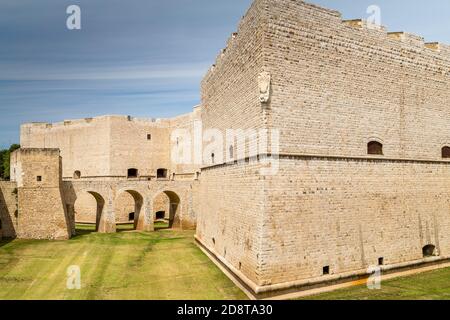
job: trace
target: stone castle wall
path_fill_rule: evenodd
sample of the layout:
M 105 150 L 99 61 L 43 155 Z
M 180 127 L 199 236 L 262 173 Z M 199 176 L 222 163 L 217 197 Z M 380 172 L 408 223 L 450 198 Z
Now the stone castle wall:
M 105 231 L 100 229 L 101 232 L 115 232 L 116 223 L 128 222 L 128 213 L 134 212 L 136 221 L 146 225 L 139 225 L 138 230 L 145 231 L 152 231 L 153 225 L 157 211 L 170 210 L 166 213 L 173 213 L 173 227 L 179 229 L 195 229 L 200 200 L 199 195 L 199 181 L 191 180 L 172 181 L 168 180 L 154 180 L 150 181 L 140 180 L 107 180 L 103 181 L 97 180 L 75 180 L 63 182 L 63 191 L 64 201 L 68 207 L 73 208 L 78 222 L 94 222 L 97 218 L 100 226 L 105 223 L 109 226 Z M 88 215 L 79 215 L 82 208 L 78 202 L 81 198 L 82 202 L 86 204 L 85 197 L 91 200 Z M 126 199 L 130 212 L 120 210 L 124 204 L 122 200 L 124 196 L 133 198 L 132 203 Z M 171 211 L 168 204 L 176 204 L 176 207 Z M 82 217 L 88 219 L 87 221 L 82 221 Z
M 128 169 L 137 169 L 139 178 L 155 178 L 159 168 L 167 169 L 169 177 L 172 173 L 179 174 L 193 174 L 198 171 L 199 165 L 185 164 L 178 165 L 172 162 L 171 151 L 175 142 L 171 141 L 171 130 L 182 127 L 191 132 L 194 120 L 200 118 L 200 111 L 195 109 L 192 113 L 171 119 L 143 119 L 124 116 L 106 116 L 77 120 L 70 120 L 55 124 L 37 123 L 24 124 L 21 128 L 21 147 L 26 148 L 60 148 L 63 161 L 63 179 L 73 179 L 76 171 L 80 172 L 81 178 L 90 179 L 127 178 Z
M 242 21 L 232 49 L 228 48 L 205 78 L 202 87 L 202 121 L 207 126 L 225 128 L 232 123 L 249 123 L 280 131 L 279 170 L 276 175 L 261 175 L 251 164 L 211 166 L 202 171 L 201 189 L 202 203 L 198 221 L 197 236 L 200 242 L 212 252 L 255 291 L 263 292 L 265 287 L 276 290 L 314 279 L 322 281 L 366 270 L 369 265 L 387 264 L 392 266 L 407 262 L 424 261 L 422 248 L 428 244 L 436 247 L 435 256 L 449 257 L 450 240 L 447 235 L 450 227 L 449 204 L 449 162 L 441 157 L 441 148 L 450 144 L 448 100 L 450 102 L 450 51 L 448 46 L 425 44 L 421 38 L 404 33 L 387 33 L 383 28 L 371 29 L 363 21 L 344 22 L 338 12 L 321 8 L 301 1 L 256 0 Z M 259 102 L 258 79 L 263 71 L 270 75 L 270 97 L 267 103 Z M 367 143 L 374 140 L 383 143 L 383 155 L 372 156 L 367 154 Z M 258 239 L 259 245 L 243 252 L 243 234 L 248 238 Z M 249 51 L 262 62 L 258 64 L 247 63 L 249 71 L 238 63 L 248 57 Z M 247 228 L 244 233 L 234 223 L 237 216 L 244 225 L 248 222 L 261 228 Z M 246 269 L 239 259 L 246 255 L 253 263 Z M 252 188 L 246 188 L 246 181 L 259 180 Z M 254 198 L 257 192 L 261 194 L 257 201 L 242 201 Z M 247 205 L 238 207 L 235 199 L 239 199 Z M 240 173 L 224 175 L 224 171 Z
M 126 117 L 115 117 L 111 119 L 110 141 L 109 139 L 108 144 L 110 155 L 110 176 L 125 177 L 129 168 L 137 168 L 139 176 L 144 177 L 156 176 L 156 172 L 158 168 L 167 168 L 170 161 L 170 144 L 169 135 L 170 129 L 169 124 L 165 121 L 152 122 L 133 118 L 130 122 Z M 152 136 L 148 140 L 148 134 Z
M 155 214 L 155 218 L 157 218 L 156 215 L 157 212 L 164 212 L 164 219 L 169 219 L 170 209 L 170 198 L 164 193 L 159 193 L 161 194 L 157 195 L 153 201 L 153 211 Z
M 384 28 L 371 26 L 361 20 L 343 21 L 339 13 L 297 0 L 256 0 L 201 83 L 202 105 L 192 113 L 175 118 L 156 121 L 119 116 L 109 116 L 51 124 L 26 124 L 21 127 L 21 144 L 24 149 L 13 154 L 11 168 L 15 183 L 0 183 L 0 214 L 12 217 L 15 184 L 18 198 L 17 220 L 10 219 L 19 238 L 67 238 L 73 229 L 72 213 L 79 219 L 99 220 L 99 231 L 114 232 L 116 223 L 128 218 L 130 210 L 139 210 L 138 230 L 151 231 L 156 211 L 165 211 L 177 227 L 193 228 L 197 225 L 196 239 L 256 292 L 292 288 L 302 282 L 336 280 L 341 276 L 364 271 L 368 266 L 382 264 L 390 266 L 425 261 L 422 249 L 429 244 L 436 248 L 434 254 L 442 259 L 450 257 L 450 197 L 450 162 L 440 156 L 442 147 L 450 145 L 449 112 L 450 90 L 450 47 L 438 44 L 426 44 L 420 37 L 404 33 L 387 33 Z M 184 142 L 171 135 L 176 130 L 184 129 L 192 138 L 195 125 L 201 119 L 203 131 L 213 129 L 225 136 L 226 130 L 267 129 L 280 132 L 279 158 L 278 171 L 273 175 L 260 172 L 267 166 L 237 154 L 237 140 L 226 141 L 222 148 L 210 147 L 205 140 L 207 160 L 199 181 L 195 180 L 201 165 L 195 161 L 194 147 L 189 150 L 193 163 L 176 164 L 171 157 L 173 148 Z M 367 155 L 367 146 L 371 140 L 383 143 L 383 155 Z M 137 178 L 127 179 L 127 172 L 131 167 L 140 170 Z M 167 177 L 156 179 L 156 171 L 161 168 L 168 169 Z M 80 171 L 82 179 L 74 179 L 74 171 Z M 59 148 L 63 160 L 62 169 L 58 150 L 49 148 Z M 11 227 L 5 227 L 4 233 L 13 233 Z M 84 202 L 82 194 L 92 197 Z
M 280 160 L 280 170 L 278 175 L 268 177 L 265 216 L 267 220 L 263 233 L 262 265 L 261 277 L 272 284 L 322 277 L 324 267 L 329 266 L 330 276 L 358 270 L 366 271 L 369 266 L 378 266 L 380 257 L 385 265 L 393 265 L 409 261 L 416 261 L 423 258 L 422 248 L 428 245 L 436 246 L 436 253 L 442 257 L 450 257 L 450 168 L 449 163 L 417 162 L 361 159 L 288 157 Z
M 63 199 L 61 172 L 61 161 L 59 149 L 20 149 L 11 154 L 11 171 L 13 172 L 12 179 L 17 183 L 18 195 L 18 203 L 17 226 L 16 233 L 18 238 L 27 239 L 68 239 L 71 234 L 71 228 L 73 217 L 70 217 Z
M 194 180 L 196 173 L 200 171 L 200 164 L 195 162 L 181 163 L 174 162 L 171 156 L 173 148 L 184 143 L 172 137 L 172 131 L 181 129 L 191 137 L 193 136 L 194 122 L 200 120 L 201 109 L 197 106 L 192 113 L 169 119 L 143 119 L 125 116 L 107 116 L 77 120 L 72 120 L 54 124 L 36 123 L 24 124 L 21 128 L 21 144 L 23 148 L 57 148 L 61 150 L 63 173 L 64 180 L 106 180 L 127 179 L 128 169 L 138 169 L 138 177 L 131 180 L 156 180 L 158 169 L 166 169 L 167 176 L 160 180 Z M 97 202 L 91 194 L 84 192 L 75 203 L 74 211 L 76 222 L 96 222 L 97 210 Z M 117 223 L 123 223 L 129 221 L 129 214 L 135 211 L 135 200 L 127 193 L 123 193 L 115 202 L 115 219 Z M 158 211 L 164 211 L 169 212 L 167 199 L 160 204 Z M 193 148 L 188 151 L 194 159 Z M 75 172 L 79 172 L 80 177 L 76 177 Z
M 259 165 L 220 165 L 226 159 L 231 159 L 229 148 L 233 149 L 233 158 L 237 158 L 237 138 L 231 144 L 224 142 L 222 151 L 212 148 L 209 153 L 215 153 L 215 163 L 211 158 L 204 159 L 206 164 L 213 167 L 202 169 L 200 188 L 200 208 L 197 223 L 196 238 L 200 243 L 233 268 L 234 272 L 254 282 L 259 282 L 261 244 L 262 206 L 264 205 L 263 182 L 258 175 Z M 210 129 L 218 130 L 225 140 L 226 130 L 243 130 L 264 128 L 265 124 L 264 116 L 259 98 L 258 83 L 258 75 L 263 69 L 263 18 L 266 6 L 260 1 L 256 1 L 243 18 L 236 33 L 231 36 L 226 47 L 217 58 L 215 65 L 209 71 L 201 83 L 203 131 Z M 247 156 L 249 145 L 248 140 L 245 145 Z M 242 139 L 245 134 L 243 131 L 238 137 Z
M 74 206 L 75 221 L 78 223 L 84 223 L 95 224 L 97 216 L 97 201 L 93 195 L 86 192 L 81 192 L 77 196 L 77 200 Z M 128 192 L 123 192 L 117 196 L 115 210 L 115 215 L 116 223 L 130 223 L 134 220 L 129 218 L 130 213 L 135 213 L 135 200 Z
M 202 171 L 202 179 L 200 185 L 200 201 L 199 214 L 197 218 L 197 224 L 196 239 L 218 257 L 225 260 L 233 267 L 235 272 L 258 283 L 260 279 L 260 266 L 261 247 L 264 202 L 264 181 L 257 173 L 260 168 L 259 164 L 250 165 L 244 164 L 239 166 L 229 165 L 224 165 L 211 168 Z
M 226 48 L 218 56 L 215 64 L 204 77 L 201 87 L 203 130 L 213 129 L 221 132 L 224 140 L 222 151 L 214 148 L 205 153 L 215 153 L 215 164 L 220 163 L 222 159 L 228 159 L 230 146 L 237 155 L 237 139 L 230 143 L 225 142 L 226 130 L 243 130 L 265 128 L 265 121 L 259 100 L 258 81 L 258 74 L 263 71 L 263 19 L 265 8 L 261 1 L 255 1 L 252 6 L 239 25 L 238 31 L 229 38 Z M 212 163 L 211 158 L 204 159 L 205 164 Z M 245 137 L 245 131 L 236 136 L 240 138 Z M 247 154 L 249 145 L 248 140 L 246 144 Z
M 268 7 L 264 50 L 265 68 L 272 76 L 272 95 L 268 114 L 269 126 L 281 130 L 280 152 L 322 155 L 367 156 L 367 142 L 373 139 L 384 143 L 384 156 L 392 158 L 426 159 L 441 160 L 441 147 L 450 144 L 449 110 L 450 92 L 450 51 L 447 46 L 426 46 L 422 38 L 404 33 L 388 33 L 384 28 L 372 29 L 366 25 L 342 21 L 340 13 L 298 1 L 284 1 L 266 0 Z
M 17 220 L 17 215 L 18 211 L 17 204 L 17 185 L 15 182 L 5 181 L 0 181 L 0 216 L 1 226 L 0 237 L 13 238 L 16 236 Z
M 59 148 L 61 151 L 61 155 L 64 160 L 63 177 L 67 177 L 72 178 L 76 170 L 80 170 L 82 176 L 110 176 L 110 154 L 108 145 L 110 128 L 110 117 L 99 117 L 53 124 L 40 123 L 22 124 L 20 142 L 22 148 Z

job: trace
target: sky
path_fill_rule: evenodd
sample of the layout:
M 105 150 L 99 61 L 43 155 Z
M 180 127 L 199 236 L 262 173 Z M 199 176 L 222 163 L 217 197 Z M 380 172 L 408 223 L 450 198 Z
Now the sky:
M 25 122 L 52 122 L 110 114 L 121 114 L 139 117 L 169 117 L 189 112 L 200 102 L 200 81 L 219 52 L 225 45 L 230 34 L 236 30 L 239 21 L 249 6 L 252 0 L 31 0 L 0 0 L 0 149 L 19 141 L 19 125 Z M 381 10 L 381 23 L 391 31 L 405 31 L 421 35 L 429 42 L 436 41 L 450 44 L 450 0 L 419 1 L 415 0 L 313 0 L 309 2 L 340 11 L 345 19 L 366 18 L 368 5 L 378 5 Z M 65 24 L 69 15 L 65 10 L 71 5 L 78 5 L 81 9 L 81 30 L 69 30 Z

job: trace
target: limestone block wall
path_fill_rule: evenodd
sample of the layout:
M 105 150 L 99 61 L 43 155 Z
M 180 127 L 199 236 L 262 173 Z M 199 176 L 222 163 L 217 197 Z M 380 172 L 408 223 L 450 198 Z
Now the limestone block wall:
M 1 226 L 0 237 L 7 238 L 12 238 L 16 237 L 17 219 L 17 185 L 15 182 L 5 181 L 0 181 L 0 216 Z
M 278 175 L 266 177 L 267 194 L 264 215 L 268 221 L 264 225 L 261 256 L 262 264 L 261 277 L 273 284 L 323 276 L 323 267 L 329 266 L 331 275 L 358 270 L 367 270 L 367 266 L 377 266 L 381 257 L 386 265 L 423 259 L 422 248 L 429 244 L 434 245 L 441 256 L 450 256 L 450 166 L 444 162 L 417 162 L 338 158 L 319 158 L 287 157 L 280 160 L 280 171 Z
M 170 156 L 169 124 L 167 120 L 154 120 L 133 118 L 129 118 L 122 116 L 117 116 L 110 119 L 111 123 L 110 139 L 109 144 L 111 164 L 110 176 L 126 177 L 128 168 L 136 168 L 140 177 L 155 177 L 157 169 L 162 168 L 169 168 Z
M 74 204 L 74 211 L 75 221 L 78 223 L 96 223 L 97 211 L 97 201 L 93 195 L 87 192 L 81 192 L 77 197 L 76 201 Z
M 172 162 L 171 154 L 175 141 L 171 142 L 171 131 L 180 128 L 185 128 L 191 136 L 193 131 L 194 120 L 199 120 L 201 114 L 198 106 L 194 112 L 171 119 L 150 119 L 136 118 L 129 116 L 106 116 L 77 120 L 69 120 L 56 124 L 38 123 L 23 124 L 21 128 L 21 145 L 25 148 L 60 148 L 63 161 L 63 179 L 71 179 L 76 178 L 76 171 L 82 179 L 127 179 L 128 169 L 138 169 L 138 179 L 150 179 L 156 177 L 158 169 L 167 169 L 169 178 L 172 173 L 181 174 L 192 174 L 199 170 L 200 164 L 189 162 L 178 165 Z M 189 152 L 193 152 L 192 147 Z
M 17 174 L 13 177 L 17 183 L 18 195 L 17 237 L 24 239 L 67 239 L 70 237 L 73 223 L 73 217 L 69 216 L 63 197 L 61 171 L 61 161 L 59 149 L 19 149 L 12 154 L 11 158 L 12 170 Z
M 325 9 L 301 1 L 275 0 L 265 0 L 268 5 L 264 42 L 264 67 L 272 76 L 272 93 L 268 115 L 269 126 L 281 130 L 281 153 L 291 153 L 350 156 L 365 156 L 367 152 L 367 142 L 373 139 L 384 143 L 384 156 L 392 158 L 425 159 L 441 159 L 441 147 L 450 144 L 450 110 L 447 105 L 450 100 L 450 55 L 446 46 L 437 44 L 425 44 L 423 38 L 406 33 L 388 33 L 385 28 L 375 29 L 360 21 L 344 22 L 339 12 Z
M 52 124 L 46 123 L 40 123 L 22 124 L 21 131 L 20 143 L 23 148 L 56 148 L 61 150 L 61 156 L 63 159 L 63 177 L 73 178 L 74 171 L 80 171 L 82 176 L 110 176 L 110 154 L 109 150 L 110 132 L 110 117 L 103 117 L 66 121 L 59 123 Z
M 137 219 L 146 223 L 146 227 L 152 225 L 155 217 L 155 213 L 161 208 L 161 202 L 157 200 L 164 195 L 167 207 L 169 207 L 169 202 L 177 205 L 174 211 L 175 215 L 174 228 L 191 229 L 195 229 L 197 218 L 200 199 L 199 194 L 199 181 L 187 181 L 153 180 L 149 181 L 139 180 L 74 180 L 72 181 L 63 181 L 63 191 L 64 201 L 68 207 L 73 208 L 77 211 L 77 208 L 84 207 L 78 203 L 86 203 L 85 196 L 89 199 L 86 195 L 92 196 L 96 204 L 91 203 L 90 210 L 94 209 L 97 204 L 100 208 L 99 216 L 97 217 L 97 209 L 94 216 L 100 219 L 100 227 L 107 224 L 107 228 L 102 231 L 114 232 L 116 223 L 128 221 L 119 221 L 122 219 L 128 219 L 128 213 L 134 211 Z M 120 215 L 121 209 L 125 204 L 121 199 L 125 194 L 133 199 L 132 204 L 127 201 L 129 208 L 123 211 L 123 218 Z M 134 204 L 140 204 L 140 211 L 135 211 Z M 151 231 L 140 226 L 139 230 Z M 93 222 L 94 213 L 89 215 Z
M 129 214 L 131 213 L 135 213 L 135 200 L 132 195 L 126 192 L 122 192 L 117 196 L 115 210 L 116 208 L 116 222 L 119 223 L 124 223 L 133 221 L 129 219 Z
M 197 221 L 196 238 L 218 257 L 226 261 L 228 265 L 232 266 L 241 277 L 245 277 L 256 283 L 261 283 L 261 260 L 263 252 L 263 235 L 265 187 L 265 181 L 258 175 L 260 164 L 247 164 L 238 165 L 226 165 L 210 168 L 202 171 L 202 178 L 199 188 L 200 202 L 199 206 L 200 212 Z
M 197 141 L 201 141 L 202 137 L 201 106 L 196 106 L 193 110 L 193 112 L 170 119 L 170 129 L 169 133 L 170 145 L 170 173 L 176 173 L 176 179 L 181 179 L 185 178 L 192 179 L 192 174 L 199 172 L 202 164 L 202 157 L 196 154 L 195 149 Z M 184 153 L 188 154 L 186 158 Z
M 164 218 L 169 220 L 170 216 L 170 198 L 164 193 L 159 193 L 161 194 L 157 195 L 153 201 L 153 213 L 155 214 L 158 212 L 165 212 Z
M 264 26 L 263 22 L 265 11 L 265 1 L 255 1 L 252 6 L 242 20 L 237 31 L 229 39 L 226 47 L 218 56 L 215 64 L 206 75 L 202 82 L 201 89 L 203 130 L 211 129 L 220 130 L 225 141 L 225 133 L 226 129 L 243 130 L 265 128 L 265 120 L 259 99 L 258 76 L 263 70 L 264 61 L 262 49 L 264 45 L 263 37 L 264 33 Z M 209 153 L 215 153 L 215 163 L 221 163 L 220 154 L 226 155 L 231 147 L 236 150 L 236 141 L 234 145 L 223 143 L 223 150 L 209 150 Z M 212 159 L 205 159 L 205 163 L 210 163 Z M 237 135 L 243 138 L 246 134 L 242 133 Z M 210 143 L 204 143 L 206 147 Z
M 423 259 L 422 247 L 429 244 L 436 246 L 436 255 L 447 256 L 450 242 L 447 236 L 449 229 L 448 171 L 450 163 L 441 158 L 441 147 L 450 144 L 448 100 L 450 102 L 450 58 L 448 46 L 437 44 L 425 44 L 423 38 L 405 33 L 387 33 L 384 28 L 373 28 L 363 21 L 344 22 L 339 13 L 297 0 L 256 0 L 241 22 L 239 31 L 204 79 L 202 85 L 202 118 L 205 128 L 266 128 L 280 131 L 280 171 L 274 176 L 262 176 L 249 165 L 210 166 L 203 170 L 200 188 L 201 202 L 196 237 L 240 276 L 260 286 L 323 277 L 324 267 L 328 267 L 332 275 L 364 270 L 370 265 L 398 263 Z M 270 94 L 267 103 L 261 103 L 257 79 L 263 71 L 270 75 Z M 383 143 L 383 155 L 367 156 L 367 143 L 372 140 Z M 244 237 L 258 239 L 259 245 L 243 251 Z M 260 227 L 238 230 L 234 222 L 237 216 L 242 223 Z M 238 260 L 248 254 L 250 263 Z M 244 202 L 245 197 L 256 201 Z M 245 187 L 252 180 L 252 188 Z

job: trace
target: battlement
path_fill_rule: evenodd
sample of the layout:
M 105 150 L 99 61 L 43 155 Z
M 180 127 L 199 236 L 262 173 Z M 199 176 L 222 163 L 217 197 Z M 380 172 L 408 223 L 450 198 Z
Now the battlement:
M 173 119 L 167 118 L 168 119 L 160 118 L 141 118 L 129 116 L 121 115 L 103 115 L 105 116 L 93 117 L 89 118 L 77 119 L 66 120 L 54 123 L 36 122 L 25 123 L 21 125 L 22 129 L 32 128 L 33 129 L 54 129 L 68 127 L 72 127 L 98 124 L 103 122 L 107 122 L 113 120 L 134 122 L 135 123 L 153 125 L 168 123 Z
M 59 156 L 61 151 L 57 148 L 21 148 L 14 151 L 13 154 L 16 153 L 16 154 L 20 153 L 22 157 L 23 156 L 31 155 L 48 156 Z
M 342 23 L 351 27 L 366 30 L 377 31 L 385 33 L 388 32 L 385 30 L 387 30 L 385 26 L 375 24 L 371 23 L 366 20 L 362 19 L 353 19 L 351 20 L 342 20 Z
M 303 1 L 298 4 L 310 10 L 311 14 L 328 17 L 330 20 L 338 22 L 361 32 L 366 32 L 370 33 L 377 32 L 385 35 L 387 41 L 397 40 L 399 46 L 408 45 L 416 49 L 422 49 L 423 52 L 433 52 L 441 57 L 445 60 L 450 60 L 450 45 L 433 42 L 426 42 L 424 38 L 418 35 L 406 32 L 389 32 L 385 26 L 373 24 L 363 19 L 352 19 L 348 20 L 342 19 L 342 14 L 338 11 L 329 9 L 310 3 Z M 268 16 L 270 16 L 270 5 L 267 4 L 272 0 L 255 0 L 241 20 L 238 27 L 237 32 L 232 33 L 227 41 L 226 46 L 217 56 L 215 62 L 207 72 L 203 81 L 207 81 L 224 59 L 235 44 L 243 29 L 247 28 L 249 14 L 256 9 L 258 3 L 263 3 L 267 5 L 266 10 L 261 10 Z M 266 23 L 266 19 L 261 19 L 261 23 Z

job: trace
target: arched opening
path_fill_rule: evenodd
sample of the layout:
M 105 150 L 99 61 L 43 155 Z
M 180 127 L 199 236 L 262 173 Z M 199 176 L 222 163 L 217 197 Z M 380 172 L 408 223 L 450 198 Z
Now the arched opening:
M 383 146 L 380 142 L 374 141 L 372 141 L 368 143 L 367 147 L 368 151 L 367 151 L 369 155 L 383 155 Z
M 163 168 L 159 168 L 161 169 L 157 169 L 157 179 L 166 179 L 168 174 L 168 170 Z
M 442 158 L 443 158 L 447 159 L 450 158 L 450 147 L 446 146 L 445 145 L 442 149 Z
M 166 212 L 164 211 L 158 211 L 157 213 L 156 211 L 155 217 L 156 221 L 161 221 L 166 220 Z
M 132 190 L 125 190 L 117 195 L 114 205 L 115 214 L 116 218 L 116 231 L 129 231 L 138 229 L 139 225 L 139 219 L 141 215 L 141 210 L 143 206 L 143 198 L 139 192 Z
M 81 172 L 77 170 L 78 171 L 75 171 L 73 175 L 73 179 L 80 179 L 81 177 Z
M 436 247 L 433 245 L 429 244 L 429 245 L 424 246 L 422 250 L 424 258 L 429 257 L 435 256 L 436 254 Z
M 87 191 L 77 194 L 77 198 L 74 205 L 74 210 L 76 229 L 76 234 L 84 234 L 90 232 L 98 231 L 100 227 L 100 223 L 104 208 L 105 204 L 105 200 L 99 193 L 91 191 Z
M 133 168 L 129 168 L 131 169 L 128 169 L 127 174 L 127 178 L 137 178 L 138 176 L 138 169 Z
M 155 230 L 162 229 L 181 228 L 179 213 L 181 208 L 179 195 L 172 191 L 163 191 L 156 196 L 153 201 L 153 206 L 155 226 Z

